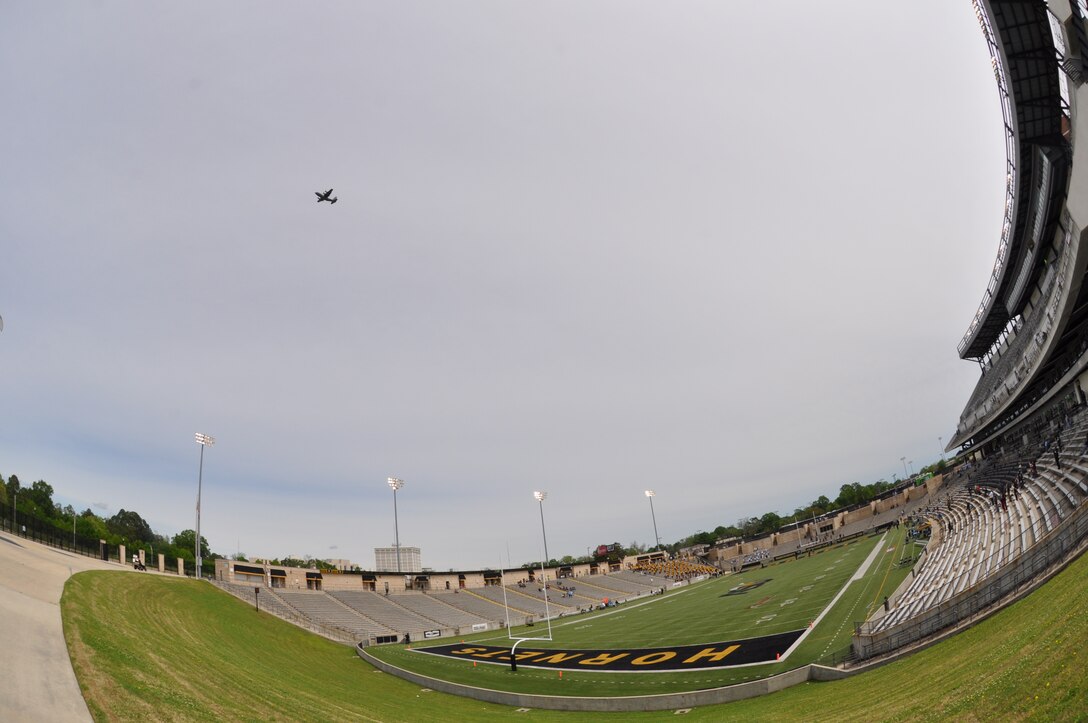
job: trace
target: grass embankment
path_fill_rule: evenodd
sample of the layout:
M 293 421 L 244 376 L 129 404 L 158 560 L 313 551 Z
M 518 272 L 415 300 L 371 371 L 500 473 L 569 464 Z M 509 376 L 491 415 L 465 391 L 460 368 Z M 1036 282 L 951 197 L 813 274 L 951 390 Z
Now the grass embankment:
M 574 714 L 536 710 L 520 715 L 510 708 L 420 690 L 418 686 L 374 671 L 349 649 L 303 632 L 205 584 L 149 575 L 89 572 L 70 578 L 62 602 L 65 631 L 76 674 L 93 715 L 99 720 L 379 720 L 384 721 L 485 720 L 523 716 L 537 720 L 601 718 L 602 714 Z M 1088 635 L 1088 611 L 1083 598 L 1088 586 L 1088 557 L 1083 557 L 1038 592 L 970 630 L 907 659 L 842 682 L 803 685 L 767 697 L 693 710 L 684 720 L 1016 720 L 1020 719 L 1079 720 L 1088 715 L 1088 682 L 1082 646 Z M 672 713 L 616 714 L 612 718 L 671 719 Z

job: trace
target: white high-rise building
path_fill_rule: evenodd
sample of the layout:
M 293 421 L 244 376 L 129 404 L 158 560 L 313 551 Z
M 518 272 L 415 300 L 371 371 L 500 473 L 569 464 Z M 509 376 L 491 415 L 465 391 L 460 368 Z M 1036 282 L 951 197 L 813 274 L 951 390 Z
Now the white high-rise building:
M 397 572 L 398 568 L 397 561 L 397 546 L 374 548 L 375 558 L 375 572 Z M 421 551 L 419 547 L 410 547 L 401 545 L 400 550 L 400 571 L 404 573 L 415 573 L 422 572 Z

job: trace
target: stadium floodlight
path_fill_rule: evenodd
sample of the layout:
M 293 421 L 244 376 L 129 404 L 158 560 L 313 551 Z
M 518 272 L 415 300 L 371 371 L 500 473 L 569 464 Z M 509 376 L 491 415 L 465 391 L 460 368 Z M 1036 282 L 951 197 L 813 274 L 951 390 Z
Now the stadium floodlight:
M 396 494 L 398 490 L 404 486 L 404 480 L 394 477 L 387 478 L 388 486 L 393 489 L 394 510 L 395 534 L 395 547 L 397 566 L 397 573 L 402 574 L 401 565 L 399 535 L 399 528 L 397 510 Z
M 943 437 L 939 436 L 938 439 L 939 443 L 940 457 L 941 460 L 944 460 L 944 452 Z
M 904 473 L 905 477 L 908 477 L 908 475 L 906 463 L 906 457 L 904 456 L 900 458 L 902 463 L 903 463 Z
M 533 495 L 539 504 L 544 549 L 545 567 L 549 560 L 548 555 L 546 537 L 546 533 L 544 523 L 543 508 L 542 503 L 547 497 L 547 492 L 543 491 L 534 491 Z
M 519 638 L 514 638 L 509 622 L 509 607 L 506 603 L 505 581 L 503 582 L 504 598 L 504 605 L 507 609 L 507 628 L 509 637 L 515 640 L 510 652 L 511 672 L 517 672 L 517 662 L 516 649 L 519 644 L 527 640 L 551 641 L 553 639 L 548 594 L 548 587 L 545 569 L 548 556 L 543 511 L 543 502 L 547 497 L 547 491 L 534 491 L 533 495 L 539 506 L 540 510 L 541 525 L 544 548 L 544 559 L 541 563 L 541 577 L 545 609 L 545 618 L 548 628 L 547 637 Z M 502 568 L 500 559 L 500 570 Z
M 647 489 L 644 493 L 649 500 L 650 504 L 654 531 L 655 546 L 660 546 L 660 537 L 659 537 L 656 525 L 656 518 L 654 514 L 653 499 L 656 494 L 654 490 Z
M 195 433 L 195 440 L 200 446 L 200 462 L 198 476 L 198 494 L 196 506 L 195 554 L 196 568 L 195 572 L 198 579 L 202 577 L 201 534 L 200 528 L 201 508 L 202 482 L 202 468 L 203 456 L 205 447 L 214 445 L 215 439 L 209 435 L 201 433 Z
M 914 475 L 913 464 L 913 460 L 911 460 L 907 463 L 910 465 L 910 471 L 911 477 L 912 479 Z

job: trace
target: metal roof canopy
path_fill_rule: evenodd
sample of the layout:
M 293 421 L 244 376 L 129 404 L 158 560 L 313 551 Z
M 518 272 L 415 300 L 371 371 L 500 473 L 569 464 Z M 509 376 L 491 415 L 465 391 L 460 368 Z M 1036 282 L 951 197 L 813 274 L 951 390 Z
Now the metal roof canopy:
M 1010 94 L 1016 115 L 1018 156 L 1015 226 L 1009 236 L 1009 248 L 998 286 L 988 300 L 988 307 L 969 341 L 959 352 L 962 359 L 979 359 L 989 352 L 1016 311 L 1006 309 L 1003 302 L 1016 278 L 1014 264 L 1008 263 L 1022 258 L 1034 184 L 1026 182 L 1032 175 L 1035 158 L 1032 146 L 1068 147 L 1062 132 L 1062 119 L 1065 111 L 1059 84 L 1059 62 L 1052 36 L 1047 6 L 1043 0 L 1016 1 L 990 0 L 989 5 L 1005 60 Z M 1063 182 L 1053 187 L 1064 194 L 1065 186 Z

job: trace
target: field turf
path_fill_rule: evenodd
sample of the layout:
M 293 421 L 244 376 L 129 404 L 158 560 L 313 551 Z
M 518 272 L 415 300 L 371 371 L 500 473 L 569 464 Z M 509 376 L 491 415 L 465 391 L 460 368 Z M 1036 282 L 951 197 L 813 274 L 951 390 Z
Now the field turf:
M 561 683 L 555 671 L 531 668 L 531 661 L 523 662 L 514 674 L 507 663 L 473 665 L 469 660 L 429 655 L 418 652 L 427 645 L 379 647 L 370 650 L 376 657 L 414 672 L 470 685 L 527 693 L 582 695 L 624 695 L 704 689 L 762 678 L 812 662 L 834 663 L 848 655 L 853 624 L 861 621 L 908 572 L 897 565 L 903 554 L 901 530 L 894 530 L 885 535 L 860 538 L 801 557 L 682 587 L 592 614 L 576 615 L 552 621 L 552 642 L 533 641 L 520 644 L 519 649 L 593 649 L 618 650 L 721 642 L 804 629 L 815 623 L 799 647 L 781 662 L 740 667 L 668 672 L 565 672 Z M 513 641 L 504 632 L 493 632 L 464 637 L 465 642 L 509 647 Z M 547 635 L 547 625 L 538 622 L 534 627 L 514 629 L 513 636 L 538 637 Z M 873 550 L 877 555 L 862 579 L 849 581 Z M 840 590 L 844 593 L 825 616 L 819 619 Z M 756 586 L 738 594 L 736 590 L 754 582 Z

